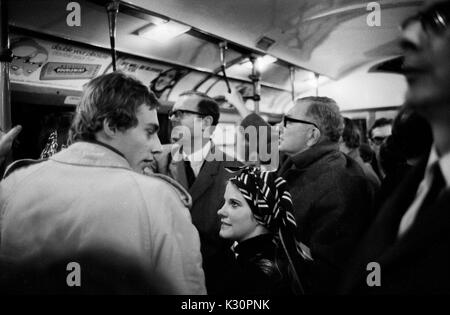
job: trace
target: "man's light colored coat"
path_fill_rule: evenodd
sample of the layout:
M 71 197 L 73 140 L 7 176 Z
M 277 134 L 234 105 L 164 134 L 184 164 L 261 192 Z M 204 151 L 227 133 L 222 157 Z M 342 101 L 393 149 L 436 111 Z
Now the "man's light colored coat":
M 187 208 L 190 198 L 183 188 L 169 183 L 164 177 L 142 175 L 132 171 L 127 161 L 122 156 L 100 145 L 84 142 L 78 142 L 51 157 L 49 160 L 15 170 L 0 183 L 0 253 L 3 258 L 18 260 L 41 255 L 50 256 L 56 259 L 85 250 L 113 250 L 132 258 L 144 268 L 150 279 L 158 279 L 157 293 L 165 294 L 204 294 L 205 290 L 199 236 L 191 221 L 190 213 Z

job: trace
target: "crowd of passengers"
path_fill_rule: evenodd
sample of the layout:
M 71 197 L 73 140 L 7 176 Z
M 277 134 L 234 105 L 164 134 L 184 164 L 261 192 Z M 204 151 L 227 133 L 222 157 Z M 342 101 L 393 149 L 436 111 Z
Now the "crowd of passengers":
M 368 131 L 369 144 L 363 143 L 364 136 L 354 121 L 341 115 L 338 104 L 327 96 L 298 98 L 277 127 L 271 126 L 259 115 L 249 110 L 239 93 L 233 91 L 227 98 L 242 117 L 241 128 L 257 127 L 257 146 L 252 146 L 249 134 L 242 135 L 247 145 L 242 159 L 228 156 L 210 139 L 220 119 L 219 104 L 204 93 L 190 91 L 180 94 L 169 114 L 172 126 L 172 144 L 161 145 L 158 135 L 157 97 L 135 78 L 116 72 L 94 78 L 85 87 L 64 145 L 56 132 L 52 134 L 39 160 L 18 160 L 9 165 L 0 184 L 0 291 L 8 293 L 100 293 L 270 295 L 384 293 L 450 293 L 450 97 L 449 93 L 450 65 L 449 1 L 429 0 L 419 16 L 408 20 L 403 26 L 402 44 L 405 54 L 405 70 L 416 68 L 426 59 L 428 68 L 417 74 L 406 76 L 410 84 L 405 103 L 394 120 L 378 118 Z M 0 136 L 0 158 L 6 160 L 21 126 L 17 126 Z M 82 286 L 67 286 L 67 262 L 76 262 L 82 267 Z

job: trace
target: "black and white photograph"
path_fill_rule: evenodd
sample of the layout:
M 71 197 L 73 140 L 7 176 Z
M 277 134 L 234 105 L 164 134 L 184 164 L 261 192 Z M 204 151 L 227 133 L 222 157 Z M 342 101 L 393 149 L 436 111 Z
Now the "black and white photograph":
M 283 305 L 299 306 L 300 301 L 313 301 L 320 305 L 324 297 L 431 295 L 450 295 L 450 0 L 60 0 L 0 0 L 0 299 L 13 295 L 120 295 L 170 296 L 170 299 L 150 299 L 177 312 L 281 311 Z

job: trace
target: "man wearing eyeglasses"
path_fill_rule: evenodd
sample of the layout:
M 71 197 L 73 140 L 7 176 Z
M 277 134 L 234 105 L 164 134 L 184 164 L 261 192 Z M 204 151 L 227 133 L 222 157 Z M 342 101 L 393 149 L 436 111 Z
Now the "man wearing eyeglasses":
M 382 207 L 374 224 L 369 230 L 354 258 L 354 264 L 349 270 L 346 282 L 342 284 L 342 292 L 414 294 L 435 294 L 450 293 L 450 105 L 450 27 L 450 1 L 432 1 L 428 0 L 418 14 L 403 22 L 401 44 L 405 54 L 404 69 L 409 86 L 405 106 L 416 109 L 431 125 L 434 143 L 430 155 L 420 162 Z M 369 272 L 365 270 L 369 262 L 377 262 L 380 270 L 380 285 L 370 286 L 365 282 Z
M 370 217 L 370 206 L 373 199 L 373 191 L 359 164 L 339 151 L 339 141 L 343 128 L 343 120 L 338 107 L 334 100 L 324 97 L 308 97 L 297 100 L 296 104 L 284 117 L 279 149 L 289 157 L 278 172 L 288 181 L 292 195 L 296 213 L 296 218 L 299 228 L 300 240 L 309 247 L 314 260 L 310 265 L 310 270 L 305 274 L 311 287 L 311 293 L 329 293 L 335 291 L 335 285 L 348 260 L 350 254 L 368 224 Z
M 373 124 L 369 131 L 369 140 L 370 146 L 375 153 L 375 160 L 372 161 L 372 166 L 374 170 L 377 174 L 380 179 L 383 179 L 386 175 L 384 170 L 380 162 L 380 149 L 382 145 L 392 133 L 392 120 L 385 118 L 379 118 Z
M 211 140 L 211 136 L 219 120 L 220 114 L 218 104 L 210 97 L 203 93 L 192 91 L 181 93 L 168 115 L 173 127 L 171 134 L 172 145 L 164 145 L 161 154 L 155 155 L 156 164 L 156 172 L 168 175 L 179 182 L 188 190 L 192 197 L 191 215 L 193 223 L 199 231 L 205 276 L 208 293 L 212 295 L 221 284 L 220 277 L 224 275 L 227 267 L 225 253 L 228 253 L 231 243 L 219 237 L 220 225 L 220 219 L 216 211 L 221 208 L 227 180 L 233 175 L 224 168 L 241 166 L 241 164 L 217 148 Z
M 280 136 L 279 151 L 289 157 L 278 169 L 278 174 L 287 180 L 292 197 L 298 229 L 298 238 L 309 250 L 313 260 L 306 265 L 307 269 L 302 275 L 308 294 L 328 294 L 336 291 L 336 286 L 352 252 L 369 223 L 374 191 L 357 162 L 339 151 L 339 141 L 343 128 L 343 119 L 335 101 L 326 97 L 306 97 L 296 101 L 295 105 L 283 118 Z M 255 114 L 248 114 L 242 122 L 242 126 L 260 125 L 264 122 L 261 117 Z

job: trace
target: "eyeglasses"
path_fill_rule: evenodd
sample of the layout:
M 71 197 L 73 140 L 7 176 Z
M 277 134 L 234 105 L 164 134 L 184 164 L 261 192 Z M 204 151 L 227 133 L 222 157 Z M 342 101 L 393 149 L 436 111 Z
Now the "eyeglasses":
M 186 113 L 191 114 L 193 114 L 198 115 L 203 117 L 208 115 L 206 115 L 204 114 L 199 112 L 187 110 L 183 110 L 182 109 L 178 110 L 174 110 L 176 111 L 169 110 L 168 114 L 169 118 L 173 116 L 178 119 L 182 118 Z
M 450 2 L 441 2 L 432 6 L 426 10 L 406 19 L 401 25 L 402 30 L 408 27 L 412 23 L 417 21 L 421 23 L 422 27 L 426 32 L 431 33 L 429 32 L 439 35 L 443 34 L 449 26 L 450 18 Z
M 374 144 L 379 145 L 383 144 L 388 137 L 389 136 L 375 136 L 377 137 L 372 137 L 371 140 Z
M 297 119 L 292 118 L 287 116 L 283 116 L 283 126 L 286 128 L 288 122 L 291 122 L 300 123 L 312 125 L 318 129 L 320 130 L 320 129 L 317 124 L 308 121 Z

